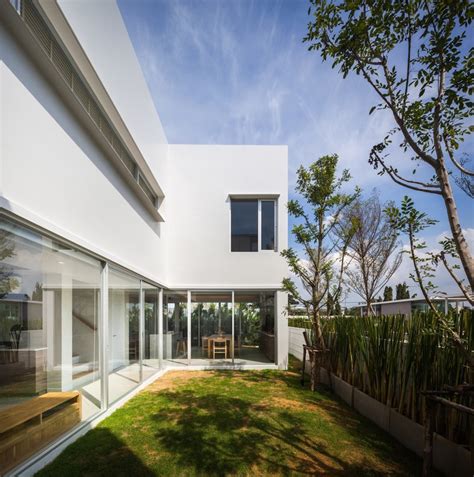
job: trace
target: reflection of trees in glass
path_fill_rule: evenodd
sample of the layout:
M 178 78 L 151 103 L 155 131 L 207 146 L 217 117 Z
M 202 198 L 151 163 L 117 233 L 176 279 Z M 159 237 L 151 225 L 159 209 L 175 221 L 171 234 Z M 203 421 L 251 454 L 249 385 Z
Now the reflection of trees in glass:
M 258 345 L 261 327 L 260 312 L 259 306 L 257 304 L 249 303 L 240 303 L 239 306 L 238 312 L 240 319 L 240 327 L 242 344 L 247 345 Z
M 129 318 L 129 334 L 132 335 L 138 335 L 139 333 L 139 304 L 131 303 L 128 304 Z
M 41 302 L 43 298 L 43 295 L 42 284 L 38 282 L 36 282 L 35 287 L 32 292 L 32 293 L 31 297 L 32 301 L 39 301 Z
M 20 303 L 14 302 L 4 301 L 6 302 L 0 302 L 0 341 L 10 341 L 10 331 L 12 326 L 20 324 Z
M 15 246 L 11 239 L 11 233 L 5 230 L 0 230 L 0 298 L 2 298 L 20 285 L 17 278 L 13 277 L 13 271 L 11 267 L 4 263 L 3 263 L 5 259 L 15 256 Z

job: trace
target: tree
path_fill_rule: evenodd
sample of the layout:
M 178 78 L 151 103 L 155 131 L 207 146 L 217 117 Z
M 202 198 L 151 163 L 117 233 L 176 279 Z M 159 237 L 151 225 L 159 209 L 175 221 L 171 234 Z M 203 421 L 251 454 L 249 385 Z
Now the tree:
M 359 198 L 350 206 L 336 229 L 346 235 L 348 230 L 354 229 L 348 248 L 347 254 L 351 262 L 351 266 L 346 269 L 346 280 L 348 287 L 365 301 L 368 315 L 372 315 L 374 311 L 372 306 L 378 293 L 382 290 L 401 264 L 401 253 L 396 251 L 399 247 L 397 230 L 393 228 L 389 218 L 382 209 L 378 195 L 374 193 L 365 200 Z
M 383 301 L 392 301 L 393 299 L 393 290 L 391 286 L 386 286 L 384 289 Z
M 36 282 L 35 287 L 32 292 L 32 293 L 31 297 L 32 301 L 42 301 L 43 299 L 43 293 L 42 284 L 38 282 Z
M 418 234 L 429 226 L 433 225 L 437 222 L 426 215 L 428 214 L 419 211 L 415 208 L 413 200 L 405 195 L 399 208 L 392 206 L 388 207 L 386 211 L 390 218 L 394 227 L 401 233 L 407 234 L 409 241 L 409 249 L 405 252 L 409 254 L 413 264 L 414 272 L 410 274 L 410 278 L 418 285 L 426 302 L 431 310 L 436 316 L 456 347 L 458 347 L 463 353 L 471 367 L 474 363 L 474 357 L 467 346 L 462 340 L 458 333 L 447 323 L 447 317 L 442 315 L 432 302 L 429 295 L 436 287 L 431 280 L 434 276 L 434 265 L 432 254 L 424 252 L 426 248 L 426 243 L 418 238 Z
M 326 349 L 322 333 L 320 317 L 324 307 L 327 311 L 328 299 L 335 303 L 339 300 L 342 287 L 342 276 L 346 266 L 345 255 L 352 231 L 348 230 L 344 237 L 341 233 L 336 237 L 334 233 L 345 211 L 359 195 L 358 188 L 351 194 L 342 193 L 341 189 L 350 179 L 350 173 L 345 169 L 339 178 L 336 174 L 338 159 L 337 155 L 329 155 L 321 157 L 307 168 L 302 166 L 298 169 L 296 191 L 304 201 L 292 200 L 288 201 L 288 212 L 298 221 L 291 230 L 296 242 L 301 247 L 304 258 L 301 258 L 294 248 L 285 249 L 281 253 L 288 263 L 289 269 L 302 283 L 302 292 L 297 286 L 292 278 L 283 279 L 283 287 L 291 296 L 305 307 L 312 322 L 313 342 L 317 348 L 324 351 Z M 311 375 L 311 389 L 315 389 L 319 368 L 314 358 Z
M 459 152 L 459 145 L 473 129 L 468 123 L 474 112 L 474 103 L 471 98 L 474 91 L 473 75 L 474 51 L 465 44 L 474 13 L 474 4 L 468 0 L 425 2 L 417 0 L 395 0 L 388 2 L 311 0 L 309 12 L 313 17 L 304 41 L 310 43 L 309 50 L 320 50 L 323 61 L 331 58 L 334 67 L 338 66 L 344 78 L 351 72 L 362 76 L 379 97 L 380 103 L 372 107 L 369 114 L 376 110 L 387 110 L 394 120 L 394 127 L 381 142 L 373 147 L 368 160 L 380 175 L 387 174 L 396 183 L 403 187 L 441 197 L 444 203 L 455 249 L 472 290 L 474 290 L 474 260 L 461 227 L 451 182 L 458 175 L 462 190 L 469 190 L 474 171 L 469 169 Z M 399 161 L 401 167 L 413 160 L 415 164 L 412 174 L 419 173 L 422 178 L 406 178 L 388 159 L 394 140 L 399 144 L 402 152 Z M 400 62 L 401 51 L 406 51 L 405 61 Z
M 13 268 L 10 266 L 4 263 L 4 260 L 15 256 L 15 246 L 10 237 L 11 233 L 5 230 L 0 230 L 0 299 L 19 286 L 18 279 L 13 276 Z
M 406 282 L 404 282 L 396 285 L 396 300 L 408 299 L 410 298 L 410 294 Z

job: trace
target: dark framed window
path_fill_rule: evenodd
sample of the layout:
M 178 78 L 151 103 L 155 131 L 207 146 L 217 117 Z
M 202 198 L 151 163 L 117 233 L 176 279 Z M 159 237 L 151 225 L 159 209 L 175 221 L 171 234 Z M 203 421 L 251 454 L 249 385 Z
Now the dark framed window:
M 258 252 L 258 200 L 254 199 L 233 199 L 231 202 L 231 251 L 236 252 Z
M 252 199 L 231 199 L 231 252 L 239 252 L 276 251 L 276 200 Z
M 261 200 L 261 250 L 275 250 L 275 200 Z

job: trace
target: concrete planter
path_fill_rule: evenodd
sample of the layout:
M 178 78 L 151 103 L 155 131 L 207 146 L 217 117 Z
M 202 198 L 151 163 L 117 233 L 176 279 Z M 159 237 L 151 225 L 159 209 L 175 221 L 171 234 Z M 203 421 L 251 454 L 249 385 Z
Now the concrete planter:
M 353 396 L 354 390 L 353 386 L 347 383 L 340 378 L 332 374 L 331 377 L 333 388 L 335 393 L 349 405 L 353 408 Z
M 328 371 L 324 368 L 321 368 L 320 371 L 320 382 L 328 386 L 330 385 L 329 375 Z M 331 381 L 333 377 L 333 375 L 332 374 L 331 377 Z
M 391 435 L 403 445 L 421 457 L 423 456 L 424 438 L 424 427 L 405 416 L 392 409 L 390 411 L 390 422 L 389 431 Z
M 389 432 L 390 420 L 390 408 L 389 408 L 375 399 L 357 389 L 354 389 L 354 408 L 360 413 L 371 420 L 381 428 L 387 432 Z
M 391 435 L 407 448 L 422 457 L 424 444 L 424 427 L 376 400 L 331 373 L 329 382 L 329 374 L 326 369 L 321 368 L 320 375 L 321 383 L 328 384 L 332 382 L 333 391 L 348 404 Z M 471 464 L 471 452 L 463 446 L 458 445 L 435 433 L 434 437 L 433 462 L 434 468 L 442 472 L 448 477 L 473 477 L 474 473 Z M 308 368 L 309 372 L 309 363 L 307 363 Z
M 443 437 L 437 434 L 434 434 L 433 447 L 433 466 L 445 474 L 449 477 L 472 477 L 474 474 L 474 470 L 471 466 L 471 453 L 463 447 L 454 443 Z

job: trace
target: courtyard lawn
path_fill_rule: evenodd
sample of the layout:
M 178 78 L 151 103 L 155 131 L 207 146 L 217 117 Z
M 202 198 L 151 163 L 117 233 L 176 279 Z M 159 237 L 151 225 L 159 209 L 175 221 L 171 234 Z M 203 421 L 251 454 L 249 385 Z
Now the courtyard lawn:
M 171 371 L 146 389 L 65 450 L 58 458 L 37 475 L 42 476 L 120 476 L 269 475 L 300 475 L 397 476 L 420 475 L 421 461 L 415 456 L 325 390 L 314 393 L 300 386 L 298 372 L 291 370 L 287 372 L 271 371 Z

